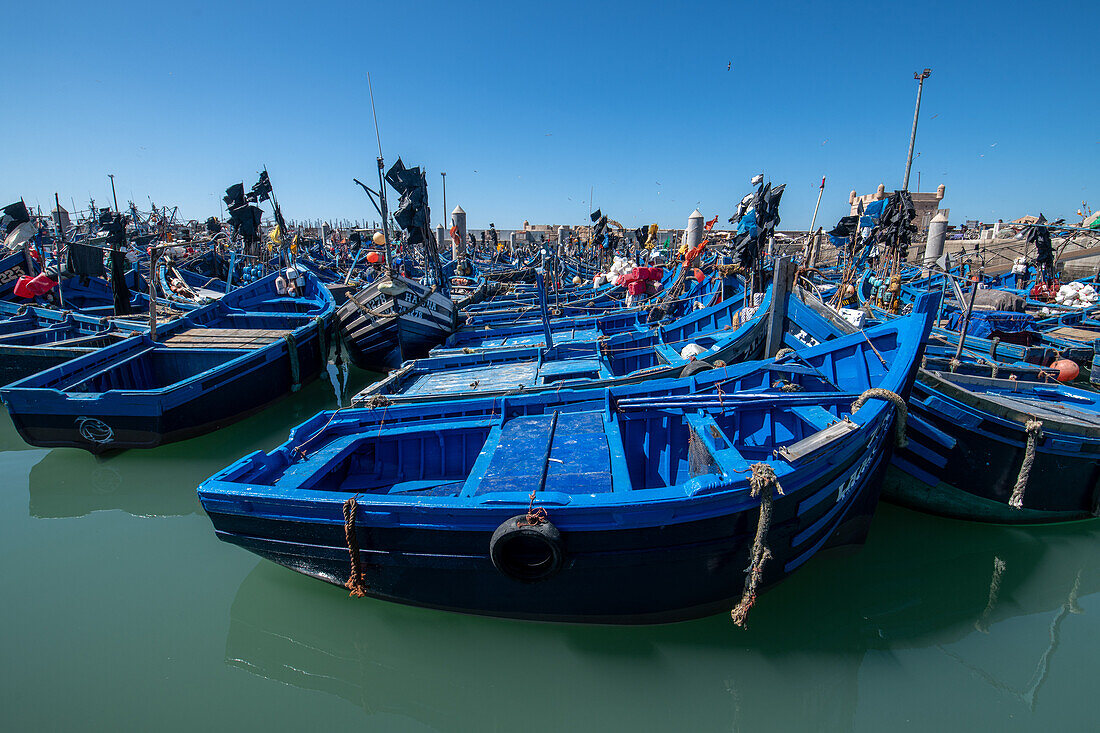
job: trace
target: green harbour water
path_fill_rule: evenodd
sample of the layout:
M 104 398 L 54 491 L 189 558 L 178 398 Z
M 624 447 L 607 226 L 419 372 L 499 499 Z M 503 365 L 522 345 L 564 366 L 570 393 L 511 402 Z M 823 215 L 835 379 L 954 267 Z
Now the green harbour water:
M 1058 527 L 1014 528 L 949 521 L 882 504 L 865 548 L 823 555 L 759 598 L 744 631 L 723 615 L 687 623 L 645 627 L 598 627 L 532 623 L 464 616 L 348 597 L 347 592 L 274 565 L 216 538 L 194 492 L 198 482 L 247 452 L 276 447 L 296 424 L 338 401 L 338 372 L 330 365 L 330 375 L 243 422 L 192 441 L 100 459 L 73 449 L 38 450 L 22 443 L 6 414 L 0 417 L 0 571 L 4 586 L 0 618 L 0 731 L 83 730 L 651 731 L 1086 731 L 1100 728 L 1093 697 L 1100 677 L 1100 524 L 1089 522 Z M 353 374 L 343 396 L 363 385 L 367 375 Z

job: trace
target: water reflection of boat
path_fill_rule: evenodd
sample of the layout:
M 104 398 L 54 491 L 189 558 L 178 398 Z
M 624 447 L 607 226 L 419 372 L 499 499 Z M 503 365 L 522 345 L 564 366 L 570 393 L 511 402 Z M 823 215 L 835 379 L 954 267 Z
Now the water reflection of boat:
M 331 379 L 315 380 L 297 393 L 272 405 L 261 414 L 189 441 L 165 445 L 148 451 L 130 451 L 104 458 L 70 448 L 51 449 L 31 470 L 29 479 L 30 515 L 42 518 L 82 516 L 98 510 L 118 509 L 137 516 L 179 516 L 197 512 L 200 506 L 194 489 L 201 480 L 245 453 L 277 444 L 284 439 L 288 427 L 299 423 L 336 401 L 334 390 L 340 388 L 345 399 L 361 387 L 362 376 L 354 373 L 344 389 L 347 372 L 330 365 Z M 18 436 L 9 419 L 5 417 L 0 422 L 0 447 L 7 449 L 4 439 L 10 432 L 13 447 L 28 447 Z
M 359 602 L 263 562 L 243 582 L 233 603 L 226 649 L 226 663 L 271 680 L 337 695 L 373 714 L 403 715 L 439 730 L 483 730 L 495 723 L 502 729 L 569 729 L 583 713 L 585 729 L 630 730 L 660 728 L 690 730 L 728 729 L 730 721 L 754 730 L 765 720 L 779 729 L 849 729 L 854 709 L 859 655 L 843 654 L 811 660 L 801 653 L 773 661 L 758 651 L 743 652 L 747 639 L 761 641 L 765 632 L 737 630 L 727 618 L 715 617 L 687 623 L 644 628 L 564 625 L 472 617 L 374 601 Z M 793 705 L 765 711 L 759 702 L 770 697 L 768 689 L 780 689 L 807 664 L 817 668 L 813 687 Z
M 978 671 L 969 678 L 1017 690 L 1025 704 L 1037 685 L 1001 683 L 1006 654 L 1011 673 L 1041 680 L 1057 650 L 1057 632 L 1074 620 L 1066 604 L 1100 589 L 1100 558 L 1090 551 L 1097 533 L 1083 526 L 1024 530 L 953 522 L 886 506 L 874 525 L 868 545 L 853 557 L 822 557 L 811 573 L 799 574 L 760 598 L 747 632 L 736 629 L 725 615 L 680 624 L 642 628 L 568 626 L 479 618 L 346 597 L 343 591 L 314 584 L 294 573 L 262 562 L 244 579 L 231 608 L 225 662 L 275 681 L 340 696 L 371 713 L 403 714 L 438 729 L 484 729 L 490 720 L 536 729 L 569 727 L 583 710 L 585 727 L 711 729 L 851 730 L 861 685 L 878 685 L 880 674 L 859 675 L 864 656 L 872 650 L 941 649 L 951 664 Z M 1006 633 L 1017 641 L 1023 623 L 1029 643 L 1003 643 Z

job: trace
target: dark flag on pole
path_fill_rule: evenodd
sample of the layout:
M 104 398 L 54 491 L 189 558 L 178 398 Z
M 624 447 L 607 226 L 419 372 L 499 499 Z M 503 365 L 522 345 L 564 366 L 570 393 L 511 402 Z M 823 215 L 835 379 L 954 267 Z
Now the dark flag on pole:
M 255 206 L 249 204 L 246 200 L 243 183 L 237 183 L 227 188 L 224 200 L 230 215 L 230 219 L 235 233 L 240 235 L 247 245 L 254 245 L 259 239 L 259 228 L 262 216 L 262 210 Z
M 1041 213 L 1036 223 L 1027 227 L 1025 237 L 1026 242 L 1035 246 L 1037 251 L 1036 263 L 1043 266 L 1052 265 L 1054 260 L 1053 255 L 1052 240 L 1045 216 Z
M 252 188 L 250 192 L 247 196 L 248 200 L 254 203 L 265 201 L 271 198 L 272 188 L 267 170 L 266 169 L 261 172 L 258 182 Z
M 386 174 L 385 179 L 400 195 L 400 201 L 393 215 L 395 221 L 407 234 L 406 243 L 411 245 L 420 244 L 425 241 L 424 233 L 427 225 L 427 201 L 426 182 L 420 167 L 406 168 L 400 157 Z
M 30 221 L 29 212 L 24 202 L 21 200 L 5 207 L 0 211 L 3 215 L 0 219 L 0 225 L 2 225 L 3 235 L 5 237 L 21 224 Z

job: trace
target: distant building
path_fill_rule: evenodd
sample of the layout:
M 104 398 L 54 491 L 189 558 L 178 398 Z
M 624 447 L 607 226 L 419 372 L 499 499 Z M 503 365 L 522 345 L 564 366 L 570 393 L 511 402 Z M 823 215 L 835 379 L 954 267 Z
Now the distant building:
M 909 192 L 917 213 L 916 222 L 917 229 L 922 231 L 927 230 L 929 224 L 940 209 L 940 204 L 945 194 L 945 186 L 941 183 L 935 192 Z M 879 184 L 876 191 L 872 194 L 858 195 L 855 190 L 850 193 L 851 215 L 857 215 L 860 203 L 865 207 L 872 202 L 888 198 L 884 184 Z M 944 211 L 949 217 L 949 209 Z

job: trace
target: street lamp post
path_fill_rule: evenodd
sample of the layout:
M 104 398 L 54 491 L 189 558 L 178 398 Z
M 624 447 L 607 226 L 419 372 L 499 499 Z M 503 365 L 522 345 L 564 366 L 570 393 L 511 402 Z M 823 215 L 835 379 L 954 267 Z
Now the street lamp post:
M 903 190 L 908 190 L 908 186 L 915 144 L 915 140 L 924 80 L 930 76 L 931 68 L 926 68 L 921 72 L 914 72 L 914 79 L 918 80 L 918 90 L 909 146 L 903 184 Z

